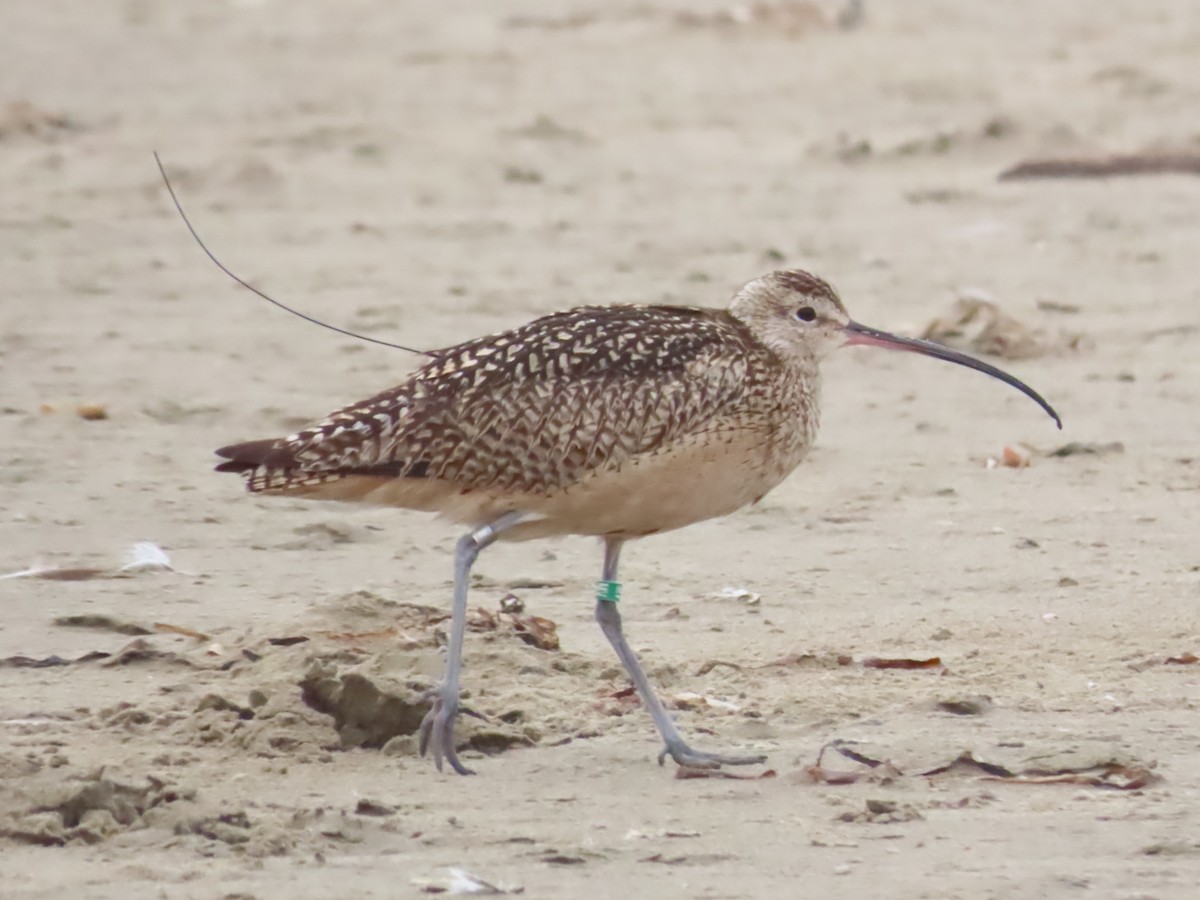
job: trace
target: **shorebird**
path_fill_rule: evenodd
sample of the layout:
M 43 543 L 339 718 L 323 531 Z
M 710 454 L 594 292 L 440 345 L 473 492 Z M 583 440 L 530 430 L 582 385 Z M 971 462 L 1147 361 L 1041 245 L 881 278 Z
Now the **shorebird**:
M 934 343 L 897 336 L 853 322 L 832 286 L 804 270 L 774 271 L 742 285 L 725 309 L 654 305 L 587 306 L 547 315 L 520 327 L 439 350 L 402 383 L 285 437 L 234 444 L 215 451 L 226 460 L 216 470 L 244 474 L 250 492 L 376 504 L 435 512 L 469 528 L 456 546 L 451 624 L 445 672 L 419 730 L 419 751 L 463 775 L 471 772 L 457 757 L 453 728 L 458 707 L 470 568 L 481 551 L 496 540 L 524 540 L 562 535 L 597 535 L 604 543 L 603 565 L 595 600 L 595 618 L 629 674 L 664 743 L 659 764 L 669 755 L 679 765 L 706 767 L 759 763 L 766 757 L 700 751 L 686 744 L 623 634 L 619 605 L 618 560 L 625 542 L 722 516 L 762 499 L 804 460 L 819 429 L 820 361 L 838 346 L 867 345 L 912 351 L 984 372 L 1024 392 L 1061 425 L 1058 415 L 1034 389 L 994 366 Z

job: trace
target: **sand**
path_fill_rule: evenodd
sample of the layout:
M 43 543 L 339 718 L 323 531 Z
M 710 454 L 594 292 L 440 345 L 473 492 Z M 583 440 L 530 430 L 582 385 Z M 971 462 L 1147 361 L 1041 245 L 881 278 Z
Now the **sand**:
M 42 566 L 92 569 L 72 580 L 20 577 L 0 582 L 0 897 L 347 898 L 415 896 L 478 880 L 534 897 L 1186 898 L 1200 891 L 1198 589 L 1200 180 L 1188 175 L 999 182 L 999 173 L 1029 157 L 1198 150 L 1200 22 L 1188 0 L 1104 3 L 867 3 L 862 22 L 839 28 L 836 4 L 474 4 L 65 1 L 6 6 L 0 49 L 0 573 Z M 994 359 L 1042 391 L 1064 416 L 1063 432 L 1015 390 L 927 359 L 855 348 L 827 361 L 820 446 L 793 477 L 752 510 L 628 546 L 623 568 L 626 628 L 684 731 L 700 747 L 767 753 L 746 779 L 678 779 L 590 614 L 600 548 L 586 538 L 496 547 L 478 563 L 465 675 L 469 779 L 440 774 L 414 753 L 411 729 L 439 669 L 456 530 L 424 514 L 254 498 L 211 468 L 215 446 L 276 434 L 398 382 L 415 359 L 308 326 L 238 289 L 203 257 L 167 201 L 150 152 L 158 149 L 211 248 L 238 273 L 309 313 L 380 339 L 435 348 L 582 302 L 722 303 L 741 281 L 780 266 L 808 267 L 832 281 L 860 322 L 915 335 L 964 297 L 988 300 L 1038 337 L 1023 359 Z M 509 595 L 556 626 L 559 650 L 530 645 L 500 605 Z M 174 570 L 114 572 L 137 540 L 160 546 Z M 924 669 L 869 668 L 870 658 L 941 661 Z M 1009 448 L 1030 465 L 988 467 Z M 1070 440 L 1099 452 L 1051 457 Z M 874 767 L 827 749 L 836 740 Z

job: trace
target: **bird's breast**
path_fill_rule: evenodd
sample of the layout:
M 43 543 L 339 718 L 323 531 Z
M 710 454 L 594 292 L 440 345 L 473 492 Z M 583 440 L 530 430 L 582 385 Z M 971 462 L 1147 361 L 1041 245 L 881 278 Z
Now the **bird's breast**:
M 735 409 L 703 430 L 676 440 L 658 450 L 592 471 L 574 484 L 547 494 L 497 497 L 497 504 L 482 512 L 484 520 L 506 508 L 521 508 L 532 514 L 529 522 L 512 530 L 511 538 L 523 539 L 561 534 L 613 535 L 633 538 L 676 529 L 704 520 L 726 515 L 757 501 L 778 485 L 804 460 L 815 438 L 819 420 L 814 395 L 804 384 L 798 391 L 782 391 L 769 402 Z

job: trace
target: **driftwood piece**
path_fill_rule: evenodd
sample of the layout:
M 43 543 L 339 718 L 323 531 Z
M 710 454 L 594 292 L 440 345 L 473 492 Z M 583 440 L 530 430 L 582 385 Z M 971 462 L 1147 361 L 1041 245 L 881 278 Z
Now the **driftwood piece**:
M 1133 175 L 1158 174 L 1187 174 L 1200 175 L 1200 153 L 1136 153 L 1090 157 L 1036 158 L 1023 161 L 1002 172 L 998 177 L 1000 181 L 1058 178 L 1103 178 Z

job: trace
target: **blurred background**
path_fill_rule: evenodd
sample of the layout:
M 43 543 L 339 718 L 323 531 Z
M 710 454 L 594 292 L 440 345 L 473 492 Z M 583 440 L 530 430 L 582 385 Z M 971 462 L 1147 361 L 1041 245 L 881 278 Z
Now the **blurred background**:
M 275 622 L 355 587 L 444 604 L 454 531 L 418 515 L 246 498 L 237 479 L 211 474 L 213 447 L 278 434 L 400 381 L 416 359 L 314 328 L 237 288 L 202 255 L 169 202 L 151 154 L 157 149 L 192 220 L 213 251 L 240 276 L 307 313 L 373 337 L 433 349 L 579 303 L 662 302 L 720 306 L 741 282 L 777 267 L 806 267 L 832 282 L 861 323 L 958 342 L 1029 381 L 1064 415 L 1064 435 L 1017 392 L 959 369 L 861 348 L 827 361 L 824 428 L 811 461 L 754 511 L 645 542 L 627 555 L 630 627 L 668 663 L 687 668 L 703 654 L 752 658 L 813 646 L 839 653 L 894 640 L 924 654 L 939 626 L 955 637 L 934 649 L 964 665 L 975 650 L 983 684 L 1054 731 L 1066 707 L 1096 716 L 1070 721 L 1078 733 L 1111 731 L 1109 694 L 1131 709 L 1163 686 L 1138 683 L 1121 660 L 1196 633 L 1200 280 L 1195 275 L 1200 236 L 1200 9 L 1194 0 L 807 2 L 436 2 L 276 0 L 6 0 L 0 33 L 0 557 L 5 573 L 31 564 L 109 566 L 132 540 L 153 539 L 196 579 L 85 583 L 1 582 L 0 655 L 86 652 L 95 638 L 47 628 L 47 615 L 134 603 L 150 617 L 207 629 Z M 497 549 L 482 568 L 558 580 L 538 610 L 558 620 L 570 651 L 608 659 L 586 599 L 599 559 L 590 541 Z M 1041 862 L 1052 896 L 1055 866 L 1108 872 L 1115 896 L 1135 896 L 1125 852 L 1084 841 L 1039 858 L 1058 830 L 1021 832 L 1008 835 Z M 781 744 L 807 752 L 846 711 L 845 696 L 787 681 Z M 698 604 L 682 624 L 664 619 L 666 608 L 728 584 L 749 584 L 765 598 L 761 620 Z M 1119 728 L 1123 734 L 1185 734 L 1187 701 L 1175 695 Z M 1065 158 L 1068 177 L 1000 179 L 1014 165 Z M 752 829 L 739 877 L 782 865 Z M 1031 700 L 1034 682 L 1061 688 L 1060 700 Z M 1001 674 L 989 648 L 1033 674 Z M 1195 776 L 1195 762 L 1179 744 L 1166 756 Z M 25 675 L 14 675 L 9 697 L 35 696 Z M 67 703 L 47 674 L 47 708 Z M 1087 658 L 1053 668 L 1064 645 Z M 979 897 L 969 877 L 946 895 Z M 588 790 L 579 769 L 564 792 Z M 1070 440 L 1084 451 L 1049 457 Z

